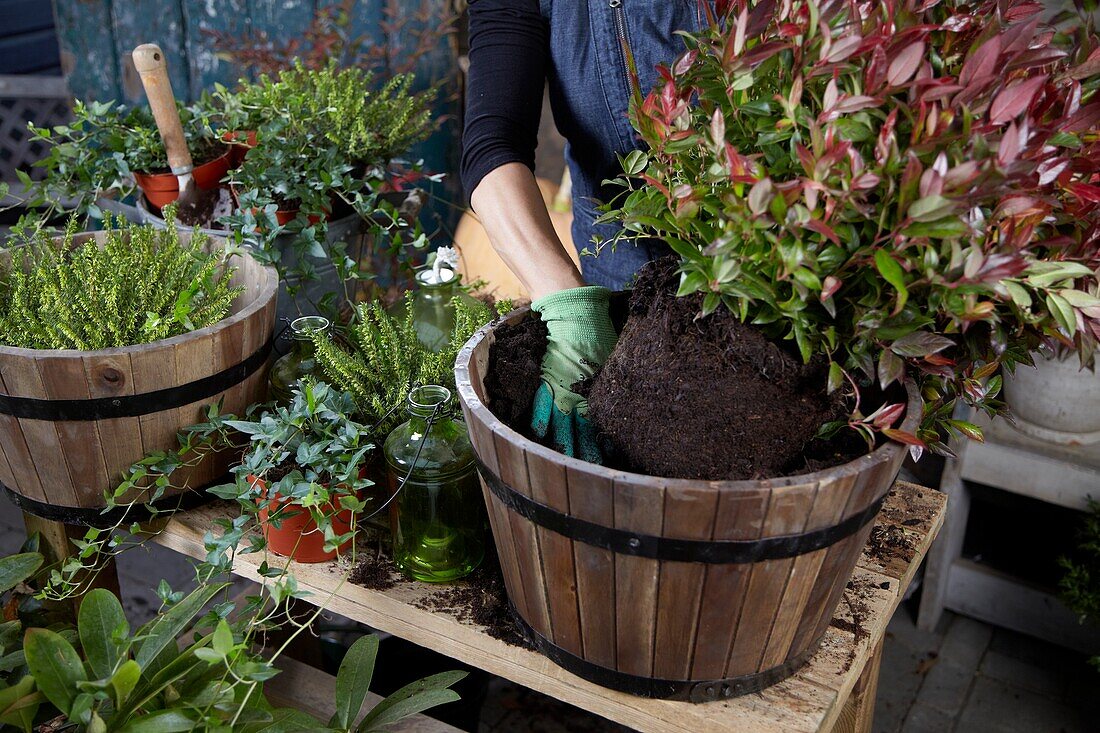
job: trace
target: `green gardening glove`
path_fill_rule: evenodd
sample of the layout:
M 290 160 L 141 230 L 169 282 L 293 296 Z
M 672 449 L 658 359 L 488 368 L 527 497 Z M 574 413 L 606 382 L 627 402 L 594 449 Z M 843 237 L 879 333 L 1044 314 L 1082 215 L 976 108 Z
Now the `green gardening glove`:
M 617 340 L 617 335 L 609 315 L 609 289 L 597 286 L 587 286 L 563 290 L 532 302 L 532 310 L 540 314 L 548 329 L 548 347 L 542 363 L 542 382 L 536 394 L 532 410 L 532 429 L 538 438 L 560 452 L 592 463 L 602 463 L 602 457 L 596 441 L 595 430 L 586 417 L 588 401 L 571 389 L 574 384 L 593 375 L 606 360 Z

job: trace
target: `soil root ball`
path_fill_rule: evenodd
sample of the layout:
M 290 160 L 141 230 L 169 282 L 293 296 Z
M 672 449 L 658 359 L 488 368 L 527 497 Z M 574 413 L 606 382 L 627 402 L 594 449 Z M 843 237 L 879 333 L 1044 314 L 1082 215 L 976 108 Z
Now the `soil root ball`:
M 533 315 L 515 325 L 503 325 L 496 329 L 494 342 L 490 351 L 488 368 L 485 378 L 485 385 L 491 410 L 505 423 L 526 434 L 532 403 L 541 381 L 541 364 L 547 348 L 547 328 L 541 319 Z
M 768 340 L 765 335 L 721 307 L 707 317 L 697 317 L 701 311 L 702 294 L 677 298 L 678 260 L 673 257 L 654 261 L 642 269 L 630 302 L 630 315 L 614 351 L 594 382 L 589 395 L 589 417 L 613 447 L 616 460 L 653 476 L 702 480 L 760 479 L 789 474 L 806 464 L 803 455 L 821 425 L 844 414 L 843 400 L 825 395 L 824 364 L 804 365 L 798 356 Z

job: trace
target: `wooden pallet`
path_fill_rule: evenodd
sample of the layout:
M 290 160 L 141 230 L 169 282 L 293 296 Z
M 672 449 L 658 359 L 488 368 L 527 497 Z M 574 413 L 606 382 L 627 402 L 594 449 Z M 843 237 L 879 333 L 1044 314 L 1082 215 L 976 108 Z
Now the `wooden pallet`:
M 425 600 L 442 591 L 438 586 L 406 581 L 382 592 L 350 584 L 337 562 L 314 565 L 291 564 L 291 571 L 311 603 L 447 655 L 461 661 L 644 732 L 719 733 L 738 731 L 795 733 L 837 730 L 868 730 L 877 674 L 874 661 L 889 620 L 943 522 L 946 497 L 938 492 L 899 481 L 877 519 L 873 537 L 886 533 L 901 540 L 906 549 L 891 554 L 865 549 L 847 593 L 819 651 L 805 668 L 789 679 L 762 692 L 726 701 L 701 704 L 644 699 L 608 690 L 571 675 L 537 653 L 492 638 L 482 628 L 443 612 L 425 611 Z M 214 520 L 232 515 L 231 505 L 220 503 L 176 515 L 156 539 L 161 545 L 199 559 L 206 556 L 202 537 L 215 526 Z M 259 582 L 257 568 L 264 558 L 262 554 L 238 555 L 235 573 Z M 856 615 L 860 616 L 858 636 L 850 631 Z

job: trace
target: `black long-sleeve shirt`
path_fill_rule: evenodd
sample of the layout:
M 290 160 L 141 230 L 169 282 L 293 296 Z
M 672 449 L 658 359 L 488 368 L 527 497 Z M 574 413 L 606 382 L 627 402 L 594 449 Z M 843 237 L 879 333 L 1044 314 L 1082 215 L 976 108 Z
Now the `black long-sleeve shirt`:
M 465 125 L 460 176 L 468 197 L 486 174 L 505 163 L 520 162 L 533 170 L 549 50 L 549 28 L 540 11 L 538 0 L 470 0 L 468 13 L 470 46 Z

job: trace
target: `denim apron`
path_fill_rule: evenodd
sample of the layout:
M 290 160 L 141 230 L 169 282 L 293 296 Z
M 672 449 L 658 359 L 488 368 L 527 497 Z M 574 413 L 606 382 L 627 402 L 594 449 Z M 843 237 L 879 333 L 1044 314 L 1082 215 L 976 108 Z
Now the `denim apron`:
M 617 157 L 642 146 L 628 120 L 631 84 L 622 47 L 624 37 L 634 56 L 643 96 L 658 83 L 657 64 L 670 64 L 685 49 L 682 39 L 675 35 L 675 30 L 698 30 L 704 22 L 698 0 L 541 0 L 541 11 L 550 28 L 549 95 L 556 125 L 567 141 L 565 154 L 572 178 L 573 214 L 572 239 L 581 257 L 582 272 L 587 283 L 619 290 L 629 286 L 637 270 L 645 263 L 672 251 L 661 242 L 622 243 L 593 257 L 592 237 L 611 238 L 620 228 L 609 224 L 595 224 L 597 202 L 608 201 L 622 189 L 601 183 L 622 173 Z

